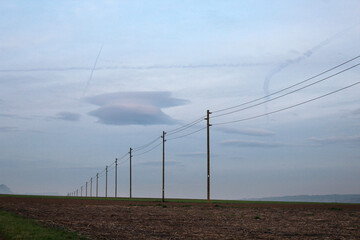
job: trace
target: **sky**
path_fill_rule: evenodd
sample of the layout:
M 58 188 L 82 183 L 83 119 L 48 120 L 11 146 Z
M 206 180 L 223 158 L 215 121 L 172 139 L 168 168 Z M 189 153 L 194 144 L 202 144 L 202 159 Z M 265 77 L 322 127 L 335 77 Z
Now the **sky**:
M 6 184 L 14 193 L 58 194 L 65 195 L 78 189 L 99 172 L 99 195 L 105 195 L 105 166 L 109 165 L 109 197 L 114 195 L 114 160 L 119 157 L 118 176 L 118 196 L 129 197 L 129 149 L 134 148 L 132 160 L 132 196 L 137 197 L 161 197 L 162 177 L 162 132 L 165 131 L 165 196 L 171 198 L 206 198 L 206 111 L 210 110 L 211 199 L 239 199 L 290 195 L 345 194 L 360 194 L 360 85 L 344 88 L 359 81 L 360 73 L 360 24 L 360 2 L 356 0 L 340 1 L 156 1 L 32 1 L 0 0 L 0 184 Z M 306 82 L 277 94 L 281 90 L 306 80 Z M 261 99 L 247 105 L 224 110 L 254 100 Z M 291 108 L 287 108 L 312 99 L 316 100 Z M 192 122 L 197 123 L 187 128 L 178 128 Z M 330 69 L 322 75 L 308 79 Z M 329 93 L 333 94 L 317 99 Z

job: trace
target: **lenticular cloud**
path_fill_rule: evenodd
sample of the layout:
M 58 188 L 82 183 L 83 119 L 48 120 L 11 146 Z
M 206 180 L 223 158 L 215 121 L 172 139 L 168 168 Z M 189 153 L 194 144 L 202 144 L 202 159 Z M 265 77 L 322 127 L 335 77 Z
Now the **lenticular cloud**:
M 87 102 L 98 106 L 98 108 L 88 114 L 95 117 L 97 117 L 99 123 L 111 125 L 145 125 L 168 124 L 175 124 L 176 120 L 165 114 L 161 109 L 183 105 L 189 102 L 188 101 L 172 97 L 170 92 L 117 92 L 115 93 L 111 93 L 99 95 L 87 98 Z

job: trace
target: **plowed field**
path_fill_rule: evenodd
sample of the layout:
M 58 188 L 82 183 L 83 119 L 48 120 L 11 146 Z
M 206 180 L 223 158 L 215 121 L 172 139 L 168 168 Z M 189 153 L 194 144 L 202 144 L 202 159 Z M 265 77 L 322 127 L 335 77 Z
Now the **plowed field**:
M 61 226 L 71 231 L 79 232 L 92 239 L 360 239 L 360 205 L 334 204 L 289 204 L 259 203 L 229 204 L 183 203 L 167 202 L 163 204 L 159 202 L 113 201 L 108 200 L 32 198 L 0 197 L 0 209 L 14 212 L 23 216 L 38 220 L 48 225 Z

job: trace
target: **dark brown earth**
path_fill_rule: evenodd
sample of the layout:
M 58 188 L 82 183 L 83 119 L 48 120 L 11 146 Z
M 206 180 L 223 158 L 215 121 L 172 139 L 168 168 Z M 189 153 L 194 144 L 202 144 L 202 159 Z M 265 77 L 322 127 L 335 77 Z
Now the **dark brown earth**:
M 360 205 L 336 204 L 254 204 L 232 204 L 178 203 L 169 202 L 162 204 L 158 202 L 145 202 L 98 200 L 72 199 L 23 198 L 7 197 L 0 197 L 0 209 L 14 212 L 23 216 L 38 220 L 48 225 L 64 227 L 69 230 L 78 232 L 92 239 L 360 239 Z

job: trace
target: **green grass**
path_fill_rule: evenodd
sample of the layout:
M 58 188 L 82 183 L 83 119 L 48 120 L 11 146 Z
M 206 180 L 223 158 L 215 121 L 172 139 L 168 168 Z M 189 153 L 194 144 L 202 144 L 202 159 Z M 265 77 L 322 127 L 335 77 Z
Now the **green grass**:
M 67 239 L 72 240 L 85 240 L 86 238 L 81 237 L 74 233 L 65 231 L 59 228 L 47 227 L 43 226 L 35 221 L 30 219 L 24 218 L 11 213 L 0 210 L 0 238 L 2 237 L 8 240 L 63 240 Z

